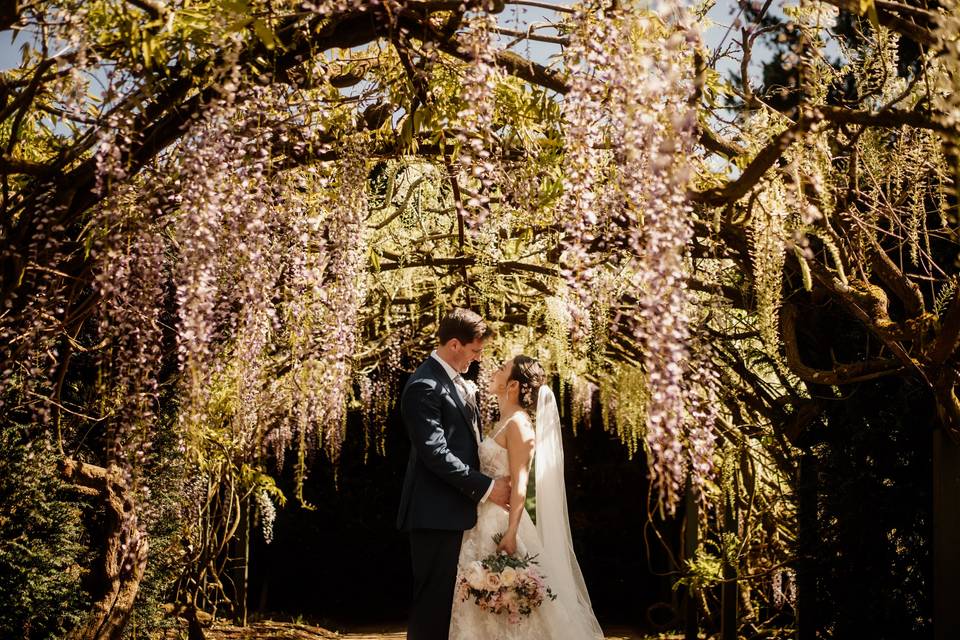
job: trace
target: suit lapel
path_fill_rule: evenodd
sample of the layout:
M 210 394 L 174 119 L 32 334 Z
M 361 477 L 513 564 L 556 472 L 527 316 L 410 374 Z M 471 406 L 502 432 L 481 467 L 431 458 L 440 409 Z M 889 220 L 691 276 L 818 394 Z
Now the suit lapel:
M 473 430 L 474 424 L 470 417 L 470 413 L 461 399 L 456 386 L 440 363 L 435 360 L 432 356 L 428 356 L 428 360 L 432 367 L 436 378 L 443 382 L 448 391 L 452 396 L 455 403 L 459 409 L 468 427 Z

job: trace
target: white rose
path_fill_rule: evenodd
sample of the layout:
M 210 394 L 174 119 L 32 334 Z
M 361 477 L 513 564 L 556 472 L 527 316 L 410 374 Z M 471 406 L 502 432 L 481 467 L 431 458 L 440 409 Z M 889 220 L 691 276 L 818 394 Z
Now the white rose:
M 467 568 L 465 572 L 465 577 L 468 583 L 471 588 L 479 590 L 485 588 L 485 571 L 482 565 L 479 561 L 473 561 Z
M 507 566 L 500 573 L 501 582 L 503 586 L 507 587 L 511 587 L 515 585 L 517 581 L 517 572 L 514 568 Z
M 497 591 L 501 586 L 501 579 L 500 574 L 491 572 L 486 575 L 486 581 L 485 588 L 490 591 Z

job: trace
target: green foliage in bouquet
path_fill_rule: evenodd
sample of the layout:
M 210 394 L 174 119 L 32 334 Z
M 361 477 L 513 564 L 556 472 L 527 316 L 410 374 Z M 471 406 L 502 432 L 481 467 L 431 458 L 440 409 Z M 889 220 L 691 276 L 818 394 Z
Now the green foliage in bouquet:
M 496 553 L 492 554 L 481 560 L 484 567 L 493 572 L 502 572 L 504 568 L 509 567 L 516 569 L 525 569 L 531 564 L 539 564 L 536 559 L 539 554 L 525 554 L 521 556 L 517 554 Z M 494 541 L 498 546 L 503 538 L 503 533 L 498 533 L 493 536 Z M 555 594 L 552 599 L 556 598 Z
M 459 596 L 462 601 L 473 599 L 474 603 L 483 610 L 493 614 L 506 614 L 509 622 L 513 624 L 519 623 L 523 616 L 528 616 L 547 599 L 554 600 L 558 597 L 546 584 L 544 576 L 531 566 L 537 564 L 536 555 L 527 554 L 521 555 L 501 553 L 491 554 L 468 567 L 465 576 L 460 578 L 458 588 Z M 499 545 L 504 536 L 498 533 L 493 536 L 494 542 Z

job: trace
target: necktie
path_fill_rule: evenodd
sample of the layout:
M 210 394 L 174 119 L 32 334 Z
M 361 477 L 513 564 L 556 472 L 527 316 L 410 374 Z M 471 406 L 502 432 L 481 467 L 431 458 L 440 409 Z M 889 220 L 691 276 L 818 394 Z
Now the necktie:
M 458 373 L 453 380 L 461 398 L 468 410 L 474 430 L 478 440 L 480 439 L 477 427 L 478 410 L 475 403 L 475 399 L 467 387 L 465 379 Z

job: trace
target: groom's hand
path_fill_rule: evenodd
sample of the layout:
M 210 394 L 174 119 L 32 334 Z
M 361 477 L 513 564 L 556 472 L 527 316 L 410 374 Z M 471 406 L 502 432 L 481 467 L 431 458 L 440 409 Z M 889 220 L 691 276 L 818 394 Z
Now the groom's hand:
M 503 476 L 495 479 L 493 488 L 488 497 L 489 500 L 505 509 L 509 509 L 509 501 L 511 490 L 511 485 L 509 477 Z

